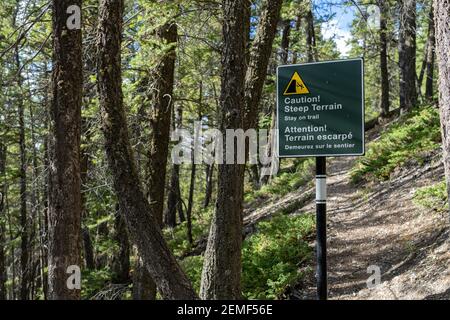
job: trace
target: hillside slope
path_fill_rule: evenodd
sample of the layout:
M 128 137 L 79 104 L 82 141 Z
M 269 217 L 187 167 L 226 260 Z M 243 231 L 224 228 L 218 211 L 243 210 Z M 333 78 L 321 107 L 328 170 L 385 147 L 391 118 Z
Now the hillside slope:
M 329 294 L 331 299 L 403 299 L 450 298 L 450 244 L 448 238 L 448 217 L 431 210 L 425 210 L 414 204 L 413 199 L 416 189 L 433 184 L 442 179 L 443 169 L 439 155 L 434 154 L 427 165 L 419 168 L 412 166 L 397 174 L 389 181 L 364 189 L 351 183 L 349 173 L 354 161 L 352 158 L 338 158 L 330 161 L 328 187 L 329 194 L 328 211 Z M 366 269 L 372 265 L 380 266 L 382 284 L 374 289 L 368 289 L 366 283 L 369 276 Z M 296 291 L 297 298 L 314 298 L 314 279 L 309 279 L 308 285 Z M 311 200 L 299 213 L 314 211 L 314 204 Z

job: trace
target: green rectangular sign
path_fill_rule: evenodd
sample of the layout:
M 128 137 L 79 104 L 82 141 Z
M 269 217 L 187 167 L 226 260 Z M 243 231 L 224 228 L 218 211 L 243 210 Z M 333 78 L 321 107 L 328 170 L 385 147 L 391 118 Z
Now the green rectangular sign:
M 364 67 L 362 59 L 350 59 L 333 61 L 280 66 L 277 70 L 277 113 L 278 135 L 278 157 L 339 156 L 364 155 Z

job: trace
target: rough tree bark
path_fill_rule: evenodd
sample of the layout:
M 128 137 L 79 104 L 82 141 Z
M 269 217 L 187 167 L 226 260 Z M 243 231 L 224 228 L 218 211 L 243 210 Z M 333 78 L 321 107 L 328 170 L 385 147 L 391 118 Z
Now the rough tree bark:
M 49 264 L 48 269 L 49 289 L 49 298 L 54 300 L 59 299 L 80 299 L 80 290 L 74 289 L 70 290 L 67 286 L 67 268 L 72 265 L 81 266 L 81 221 L 80 134 L 82 94 L 82 39 L 81 30 L 69 30 L 66 25 L 68 17 L 67 8 L 72 5 L 81 6 L 82 0 L 53 0 L 53 60 L 51 119 L 50 154 L 50 161 L 49 172 L 50 176 L 49 195 Z
M 417 103 L 416 73 L 416 0 L 402 0 L 400 3 L 400 17 L 399 56 L 400 78 L 400 108 L 405 111 L 413 108 Z
M 250 54 L 249 65 L 245 77 L 245 86 L 244 101 L 245 105 L 244 122 L 244 130 L 257 128 L 259 111 L 259 105 L 265 80 L 267 75 L 267 69 L 272 50 L 272 46 L 276 33 L 282 2 L 282 0 L 266 0 L 264 4 L 255 38 L 253 42 Z
M 161 27 L 157 32 L 160 40 L 165 46 L 169 45 L 168 51 L 164 53 L 155 70 L 152 76 L 152 82 L 154 86 L 151 90 L 151 97 L 152 107 L 150 113 L 151 132 L 148 159 L 148 175 L 147 182 L 149 199 L 152 210 L 156 217 L 160 225 L 162 225 L 163 219 L 163 214 L 166 174 L 171 116 L 173 100 L 173 93 L 175 62 L 176 55 L 175 47 L 177 40 L 177 27 L 174 21 L 170 21 Z
M 449 63 L 450 59 L 450 30 L 449 26 L 450 16 L 450 0 L 438 0 L 434 2 L 434 15 L 436 31 L 436 49 L 439 71 L 439 100 L 442 136 L 443 144 L 443 156 L 448 195 L 450 196 L 450 67 Z
M 105 147 L 109 166 L 113 175 L 113 184 L 119 200 L 120 211 L 124 216 L 130 235 L 137 247 L 149 272 L 156 283 L 163 298 L 168 299 L 195 299 L 196 295 L 189 281 L 165 242 L 156 216 L 144 195 L 137 171 L 130 143 L 126 117 L 123 103 L 121 63 L 122 18 L 124 6 L 123 0 L 101 0 L 99 10 L 99 21 L 97 41 L 98 55 L 98 86 L 102 116 L 102 128 L 105 139 Z
M 259 111 L 259 104 L 261 99 L 262 91 L 266 78 L 269 61 L 272 51 L 272 47 L 276 32 L 283 0 L 269 0 L 264 2 L 258 27 L 250 52 L 249 62 L 245 78 L 245 82 L 244 101 L 245 105 L 244 122 L 244 130 L 253 129 L 258 129 Z M 251 179 L 254 186 L 257 190 L 259 187 L 259 179 L 258 166 L 255 164 L 251 164 Z M 289 28 L 285 31 L 290 32 L 290 23 L 288 23 Z M 290 39 L 288 33 L 285 38 Z M 287 51 L 281 54 L 287 55 Z
M 388 66 L 388 50 L 387 27 L 387 22 L 389 15 L 389 4 L 387 0 L 378 0 L 378 4 L 380 11 L 380 20 L 379 24 L 380 28 L 380 66 L 381 88 L 380 107 L 382 117 L 386 117 L 389 113 L 390 105 L 390 101 L 389 97 L 390 91 L 389 75 Z
M 7 278 L 6 261 L 5 248 L 6 240 L 5 233 L 6 235 L 5 221 L 4 210 L 6 187 L 5 179 L 6 167 L 6 146 L 0 142 L 0 300 L 6 300 L 7 296 L 6 286 Z
M 159 225 L 162 227 L 163 223 L 163 217 L 164 201 L 166 185 L 166 172 L 169 140 L 171 113 L 173 102 L 173 93 L 175 62 L 176 55 L 175 47 L 177 40 L 177 27 L 174 21 L 170 21 L 157 30 L 157 35 L 159 39 L 164 46 L 169 46 L 168 50 L 164 52 L 150 78 L 150 83 L 151 87 L 149 101 L 151 105 L 149 117 L 151 130 L 149 141 L 147 171 L 148 175 L 146 181 L 149 202 L 152 210 L 156 217 Z M 141 279 L 150 285 L 150 291 L 155 293 L 152 299 L 156 298 L 156 293 L 155 286 L 150 279 Z M 146 273 L 144 268 L 140 274 L 145 277 Z
M 241 259 L 242 237 L 242 210 L 244 171 L 244 165 L 234 164 L 223 164 L 218 166 L 218 191 L 215 212 L 211 224 L 202 275 L 200 294 L 203 299 L 239 299 L 241 295 Z M 238 129 L 243 127 L 244 106 L 245 60 L 246 34 L 242 23 L 246 4 L 246 0 L 222 0 L 223 19 L 222 74 L 221 78 L 220 115 L 220 129 L 224 134 L 226 129 Z

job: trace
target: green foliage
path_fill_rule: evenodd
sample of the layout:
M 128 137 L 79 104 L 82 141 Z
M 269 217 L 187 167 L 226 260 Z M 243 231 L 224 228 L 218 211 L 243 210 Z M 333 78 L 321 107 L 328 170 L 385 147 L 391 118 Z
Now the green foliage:
M 299 265 L 310 259 L 312 255 L 312 251 L 308 244 L 308 239 L 314 231 L 314 219 L 312 215 L 303 215 L 295 217 L 287 216 L 278 216 L 269 221 L 261 222 L 257 226 L 258 232 L 251 236 L 244 242 L 243 251 L 243 294 L 246 298 L 253 299 L 273 299 L 277 298 L 284 292 L 288 285 L 293 283 L 299 279 L 303 274 L 299 271 Z
M 278 197 L 283 196 L 290 192 L 297 190 L 301 186 L 307 183 L 313 175 L 314 160 L 310 158 L 303 158 L 296 161 L 293 168 L 287 172 L 283 172 L 277 176 L 276 176 L 267 184 L 261 187 L 261 189 L 252 192 L 248 192 L 245 196 L 246 203 L 256 200 L 254 199 L 269 197 Z
M 181 256 L 189 252 L 192 248 L 187 238 L 187 223 L 183 222 L 178 225 L 172 229 L 168 228 L 164 229 L 164 235 L 173 253 L 177 256 Z M 212 215 L 213 206 L 200 211 L 196 217 L 194 217 L 192 224 L 192 235 L 194 242 L 199 239 L 203 236 L 207 236 Z
M 188 277 L 192 282 L 192 284 L 197 293 L 200 289 L 201 279 L 202 268 L 204 260 L 203 256 L 189 256 L 179 262 L 181 266 L 187 275 Z
M 413 201 L 417 205 L 425 208 L 432 209 L 438 212 L 446 212 L 449 210 L 448 201 L 448 196 L 447 189 L 445 181 L 429 186 L 424 187 L 419 189 L 415 192 Z
M 356 166 L 352 169 L 351 174 L 352 181 L 356 183 L 365 180 L 385 180 L 389 179 L 390 175 L 396 168 L 402 166 L 407 160 L 414 159 L 422 163 L 425 153 L 439 147 L 441 137 L 440 133 L 439 116 L 438 110 L 432 106 L 416 109 L 403 117 L 382 134 L 379 139 L 369 144 L 366 155 L 358 160 Z
M 108 268 L 104 268 L 99 270 L 86 270 L 82 271 L 82 289 L 81 293 L 82 295 L 82 299 L 89 299 L 103 288 L 109 282 L 112 277 L 112 272 Z
M 294 217 L 280 215 L 268 221 L 258 223 L 257 227 L 258 231 L 244 241 L 242 255 L 243 271 L 242 280 L 243 296 L 248 299 L 274 299 L 279 298 L 289 285 L 293 284 L 304 275 L 299 270 L 299 266 L 310 259 L 312 255 L 312 249 L 308 246 L 308 241 L 313 233 L 315 224 L 313 215 L 308 214 Z M 182 260 L 181 264 L 186 273 L 193 283 L 195 289 L 199 291 L 203 260 L 203 256 L 191 256 Z

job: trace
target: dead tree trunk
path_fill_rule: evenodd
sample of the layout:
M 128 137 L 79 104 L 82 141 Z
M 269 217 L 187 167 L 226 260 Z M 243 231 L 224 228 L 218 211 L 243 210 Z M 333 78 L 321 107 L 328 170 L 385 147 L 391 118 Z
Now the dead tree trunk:
M 239 299 L 241 295 L 241 258 L 242 236 L 242 205 L 243 197 L 244 165 L 234 164 L 223 164 L 218 166 L 218 192 L 215 212 L 212 220 L 204 262 L 200 292 L 202 299 Z M 226 129 L 238 129 L 243 127 L 244 105 L 245 61 L 246 34 L 242 22 L 246 7 L 246 0 L 223 0 L 222 4 L 223 16 L 223 28 L 222 67 L 220 107 L 221 111 L 220 122 L 220 129 L 224 134 Z M 236 164 L 236 154 L 233 160 Z
M 53 0 L 53 54 L 54 60 L 53 64 L 51 118 L 50 164 L 49 207 L 49 264 L 48 268 L 49 288 L 49 298 L 55 300 L 80 298 L 80 290 L 67 288 L 67 280 L 69 276 L 66 272 L 68 267 L 73 265 L 81 267 L 81 192 L 80 163 L 80 136 L 82 93 L 82 39 L 81 30 L 75 29 L 69 30 L 67 26 L 69 15 L 67 11 L 68 7 L 75 5 L 81 8 L 81 0 Z
M 99 10 L 99 24 L 97 40 L 98 56 L 98 87 L 102 117 L 102 129 L 104 134 L 106 152 L 109 166 L 113 176 L 114 188 L 119 200 L 120 210 L 123 215 L 132 238 L 137 247 L 146 267 L 157 285 L 162 296 L 166 299 L 195 299 L 196 295 L 191 284 L 173 256 L 164 239 L 156 216 L 144 195 L 137 171 L 130 143 L 126 117 L 123 104 L 121 64 L 122 17 L 124 6 L 123 0 L 101 0 Z
M 439 100 L 443 150 L 443 159 L 445 170 L 445 174 L 447 186 L 447 190 L 450 200 L 450 67 L 449 63 L 450 59 L 450 30 L 447 23 L 450 21 L 450 0 L 438 0 L 434 2 L 434 15 L 436 31 L 436 48 L 439 71 Z

